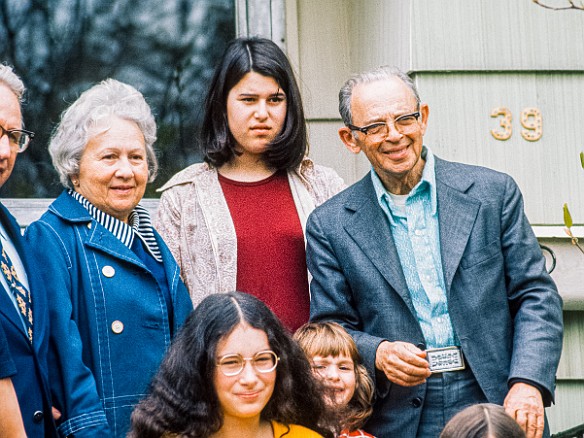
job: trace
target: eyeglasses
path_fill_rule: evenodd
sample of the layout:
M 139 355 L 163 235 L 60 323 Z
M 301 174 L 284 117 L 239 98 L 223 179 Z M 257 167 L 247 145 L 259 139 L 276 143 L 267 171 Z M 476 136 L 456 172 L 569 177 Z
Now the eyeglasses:
M 14 129 L 10 130 L 6 130 L 5 128 L 0 125 L 0 140 L 4 135 L 8 135 L 9 143 L 12 149 L 18 153 L 21 153 L 25 151 L 35 134 L 31 131 Z
M 347 123 L 348 128 L 354 131 L 359 131 L 373 141 L 380 141 L 386 138 L 389 132 L 389 126 L 387 122 L 378 122 L 362 127 L 358 127 Z M 418 120 L 421 112 L 417 111 L 416 112 L 405 114 L 394 119 L 393 124 L 396 130 L 400 133 L 405 135 L 413 133 L 419 127 Z
M 270 350 L 257 352 L 253 357 L 244 358 L 239 354 L 229 354 L 219 358 L 216 365 L 224 375 L 229 377 L 238 375 L 243 371 L 246 362 L 250 361 L 254 369 L 254 370 L 260 373 L 268 373 L 272 371 L 278 366 L 279 358 L 276 353 Z

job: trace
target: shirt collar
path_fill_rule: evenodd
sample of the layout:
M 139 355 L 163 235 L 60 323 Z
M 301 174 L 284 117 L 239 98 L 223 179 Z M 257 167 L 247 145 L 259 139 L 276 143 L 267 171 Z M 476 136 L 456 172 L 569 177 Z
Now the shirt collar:
M 158 262 L 162 262 L 161 252 L 155 237 L 154 231 L 149 213 L 145 208 L 138 204 L 129 215 L 127 224 L 97 208 L 81 194 L 73 190 L 67 192 L 82 205 L 94 219 L 121 241 L 125 246 L 131 249 L 135 235 L 137 235 L 144 243 L 148 251 Z
M 432 215 L 436 215 L 437 209 L 436 180 L 435 177 L 435 159 L 433 154 L 427 146 L 423 146 L 421 156 L 425 161 L 425 163 L 421 179 L 411 191 L 408 198 L 422 189 L 427 186 L 429 189 Z M 382 206 L 384 202 L 389 207 L 390 211 L 393 203 L 381 180 L 372 167 L 370 174 L 376 195 L 376 198 Z

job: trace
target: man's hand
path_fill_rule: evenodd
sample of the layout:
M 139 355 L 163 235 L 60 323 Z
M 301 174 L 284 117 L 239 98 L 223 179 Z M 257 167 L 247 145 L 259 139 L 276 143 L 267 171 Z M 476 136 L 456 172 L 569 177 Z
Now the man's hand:
M 384 341 L 377 347 L 375 364 L 377 369 L 384 372 L 388 380 L 396 384 L 407 387 L 414 386 L 424 383 L 431 374 L 429 364 L 425 358 L 426 352 L 409 343 L 399 341 L 395 342 Z
M 504 402 L 504 406 L 506 411 L 520 426 L 525 431 L 527 438 L 541 438 L 544 430 L 544 408 L 541 394 L 538 389 L 528 384 L 519 382 L 514 384 L 509 391 Z

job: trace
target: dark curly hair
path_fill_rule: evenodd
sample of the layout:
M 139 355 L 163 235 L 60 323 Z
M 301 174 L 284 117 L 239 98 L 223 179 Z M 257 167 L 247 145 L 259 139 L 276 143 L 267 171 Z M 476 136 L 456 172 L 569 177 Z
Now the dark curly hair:
M 276 373 L 276 380 L 273 395 L 261 413 L 262 419 L 287 424 L 298 424 L 323 433 L 318 426 L 326 412 L 326 407 L 320 394 L 318 382 L 313 378 L 310 365 L 303 352 L 271 310 L 259 299 L 241 291 L 207 296 L 189 316 L 173 342 L 152 382 L 149 395 L 138 404 L 131 417 L 132 426 L 128 438 L 159 438 L 163 436 L 208 437 L 219 430 L 223 423 L 222 409 L 212 380 L 216 369 L 216 352 L 218 343 L 227 336 L 242 322 L 266 333 L 270 347 L 280 358 Z
M 227 112 L 227 98 L 230 91 L 246 74 L 252 71 L 274 79 L 286 95 L 286 116 L 283 128 L 263 155 L 264 162 L 276 170 L 290 170 L 296 168 L 308 152 L 307 132 L 300 92 L 290 64 L 285 54 L 274 42 L 268 39 L 255 37 L 251 38 L 238 38 L 230 42 L 214 72 L 204 105 L 205 111 L 201 135 L 201 150 L 205 161 L 216 168 L 234 159 L 236 143 L 228 125 Z

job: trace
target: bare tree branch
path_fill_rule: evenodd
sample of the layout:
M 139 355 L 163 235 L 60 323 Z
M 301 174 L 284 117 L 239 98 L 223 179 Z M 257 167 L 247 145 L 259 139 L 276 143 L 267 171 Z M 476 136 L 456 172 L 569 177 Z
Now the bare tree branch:
M 569 10 L 571 9 L 584 11 L 584 0 L 565 0 L 569 4 L 565 6 L 552 6 L 541 2 L 541 0 L 532 0 L 532 2 L 544 8 L 554 10 Z

